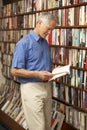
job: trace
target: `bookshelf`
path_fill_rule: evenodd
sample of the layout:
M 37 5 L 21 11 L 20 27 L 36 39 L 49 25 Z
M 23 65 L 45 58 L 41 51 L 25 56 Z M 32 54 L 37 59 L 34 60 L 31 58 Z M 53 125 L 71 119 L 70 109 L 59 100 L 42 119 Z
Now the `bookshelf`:
M 4 112 L 0 110 L 0 115 L 1 115 L 0 117 L 0 121 L 6 125 L 9 129 L 14 130 L 26 130 L 22 127 L 11 118 L 4 113 Z
M 0 9 L 0 37 L 1 55 L 2 69 L 2 73 L 6 80 L 4 87 L 9 86 L 8 89 L 3 90 L 6 92 L 7 90 L 9 91 L 9 95 L 7 95 L 7 100 L 5 96 L 3 99 L 1 94 L 0 101 L 0 109 L 1 107 L 0 113 L 1 115 L 0 120 L 10 127 L 13 130 L 17 129 L 20 130 L 27 129 L 26 125 L 23 114 L 23 122 L 21 119 L 20 123 L 16 121 L 13 113 L 6 113 L 4 106 L 9 102 L 5 102 L 9 100 L 12 102 L 14 98 L 14 95 L 10 100 L 9 97 L 10 94 L 9 87 L 13 86 L 12 88 L 16 91 L 20 91 L 16 88 L 18 88 L 19 84 L 15 77 L 14 76 L 14 80 L 10 75 L 10 68 L 13 51 L 16 43 L 23 35 L 27 34 L 29 30 L 34 28 L 36 20 L 39 14 L 43 12 L 48 12 L 54 13 L 57 17 L 57 27 L 51 32 L 47 38 L 48 41 L 50 46 L 51 55 L 54 67 L 60 65 L 62 65 L 61 66 L 70 64 L 71 65 L 70 70 L 71 74 L 62 77 L 57 81 L 58 80 L 53 81 L 52 87 L 53 89 L 53 99 L 60 104 L 61 108 L 57 106 L 56 110 L 57 109 L 65 114 L 65 120 L 62 127 L 62 130 L 76 130 L 87 129 L 87 94 L 87 4 L 86 0 L 66 0 L 68 1 L 62 0 L 37 0 L 39 1 L 35 0 L 32 2 L 32 0 L 13 0 L 5 1 L 7 0 L 2 0 L 2 6 Z M 10 108 L 12 104 L 11 103 L 9 109 L 9 110 L 13 110 L 14 113 L 16 109 Z M 19 104 L 19 108 L 21 108 L 21 104 Z M 24 120 L 24 125 L 23 123 Z
M 58 109 L 64 113 L 65 113 L 66 117 L 65 122 L 69 123 L 67 124 L 72 124 L 73 127 L 79 130 L 87 128 L 86 124 L 87 116 L 87 96 L 86 98 L 87 92 L 87 87 L 86 89 L 87 83 L 87 75 L 86 77 L 87 70 L 86 65 L 87 45 L 87 14 L 86 16 L 87 10 L 87 2 L 85 1 L 83 2 L 79 1 L 79 3 L 77 3 L 66 6 L 59 7 L 56 11 L 56 9 L 52 12 L 58 16 L 58 27 L 49 35 L 48 40 L 50 44 L 51 48 L 51 54 L 54 66 L 60 65 L 60 66 L 69 64 L 71 65 L 70 70 L 70 75 L 63 76 L 59 81 L 54 81 L 53 84 L 53 99 L 60 103 L 60 108 L 58 108 L 59 106 L 57 104 L 57 109 Z M 58 40 L 56 39 L 57 37 L 58 39 Z

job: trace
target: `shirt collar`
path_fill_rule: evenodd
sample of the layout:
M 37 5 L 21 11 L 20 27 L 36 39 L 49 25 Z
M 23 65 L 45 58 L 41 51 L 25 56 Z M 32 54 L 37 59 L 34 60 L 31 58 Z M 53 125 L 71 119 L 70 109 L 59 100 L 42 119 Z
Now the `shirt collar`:
M 40 36 L 36 34 L 33 30 L 30 30 L 30 36 L 31 34 L 33 38 L 37 41 L 41 40 L 40 39 Z

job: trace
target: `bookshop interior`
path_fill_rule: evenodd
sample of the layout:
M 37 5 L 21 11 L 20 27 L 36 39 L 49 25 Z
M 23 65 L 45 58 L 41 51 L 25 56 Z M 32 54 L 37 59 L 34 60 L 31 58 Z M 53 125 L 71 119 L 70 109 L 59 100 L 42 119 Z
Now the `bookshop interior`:
M 15 46 L 18 41 L 26 36 L 31 35 L 35 31 L 31 31 L 37 26 L 40 26 L 43 22 L 36 22 L 40 15 L 45 14 L 52 14 L 56 19 L 56 23 L 57 23 L 55 27 L 50 29 L 50 33 L 44 38 L 42 38 L 43 44 L 47 43 L 46 48 L 44 44 L 41 49 L 44 47 L 47 54 L 45 54 L 45 59 L 49 59 L 46 56 L 51 55 L 52 64 L 50 72 L 53 76 L 48 80 L 41 82 L 44 84 L 49 83 L 51 86 L 51 96 L 52 94 L 51 113 L 50 130 L 87 130 L 87 0 L 0 0 L 0 130 L 49 130 L 45 128 L 40 129 L 31 127 L 29 128 L 24 111 L 22 104 L 21 93 L 20 85 L 22 87 L 20 82 L 15 75 L 11 74 L 12 61 L 14 53 Z M 32 62 L 34 60 L 33 55 L 31 56 L 29 55 L 32 51 L 28 54 L 27 52 L 26 56 L 28 55 L 31 57 L 28 59 L 24 59 L 24 53 L 19 60 L 29 60 L 33 66 L 39 71 L 43 69 L 39 68 L 41 69 L 36 68 Z M 42 50 L 36 50 L 41 47 L 34 45 L 33 48 L 25 48 L 28 49 L 32 49 L 36 46 L 34 57 L 38 58 L 35 54 L 39 56 Z M 18 54 L 21 55 L 23 51 L 23 43 L 21 48 L 21 41 L 20 43 L 20 47 Z M 44 64 L 47 64 L 46 68 L 49 68 L 50 64 L 50 59 Z M 15 70 L 23 70 L 19 68 L 24 68 L 24 62 L 23 65 L 18 65 L 19 69 Z M 26 79 L 30 79 L 33 81 L 37 81 L 30 78 L 25 78 L 26 82 L 31 81 Z M 17 67 L 15 62 L 13 63 L 15 67 Z M 29 120 L 33 120 L 31 116 L 27 117 L 32 119 Z M 28 95 L 32 95 L 33 91 L 32 93 L 28 93 Z M 39 36 L 34 38 L 40 38 L 40 34 Z M 33 123 L 30 122 L 30 125 L 35 124 Z M 39 62 L 38 60 L 33 63 Z M 33 36 L 37 36 L 34 33 Z M 47 53 L 47 47 L 49 52 Z M 44 21 L 44 16 L 42 20 Z M 44 29 L 46 26 L 44 24 Z M 29 40 L 26 38 L 27 42 Z M 35 39 L 30 39 L 33 41 Z M 18 58 L 16 52 L 15 54 Z M 25 82 L 21 84 L 26 84 Z M 38 63 L 37 67 L 40 64 Z M 30 68 L 33 70 L 33 67 Z M 29 107 L 29 102 L 28 105 Z

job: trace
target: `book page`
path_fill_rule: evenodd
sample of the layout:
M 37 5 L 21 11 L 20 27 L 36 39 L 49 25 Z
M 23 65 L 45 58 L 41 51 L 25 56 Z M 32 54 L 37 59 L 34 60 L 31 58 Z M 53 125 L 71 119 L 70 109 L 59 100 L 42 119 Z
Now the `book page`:
M 54 68 L 52 72 L 53 76 L 49 81 L 53 80 L 62 76 L 67 75 L 65 74 L 70 74 L 70 65 L 64 65 L 66 66 L 58 67 Z

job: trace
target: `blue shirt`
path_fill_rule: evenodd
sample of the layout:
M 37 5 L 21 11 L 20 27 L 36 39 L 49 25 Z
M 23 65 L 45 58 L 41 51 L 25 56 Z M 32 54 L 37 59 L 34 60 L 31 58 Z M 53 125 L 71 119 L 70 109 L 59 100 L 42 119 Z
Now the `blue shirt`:
M 29 34 L 25 35 L 21 40 L 17 42 L 16 47 L 15 46 L 12 62 L 12 68 L 22 68 L 28 70 L 33 70 L 31 71 L 38 70 L 36 71 L 45 70 L 50 71 L 51 67 L 51 63 L 52 63 L 51 61 L 49 47 L 46 39 L 44 39 L 42 38 L 41 40 L 40 36 L 38 36 L 32 29 Z M 18 77 L 19 81 L 23 83 L 30 82 L 37 82 L 42 80 L 38 78 L 30 78 Z

